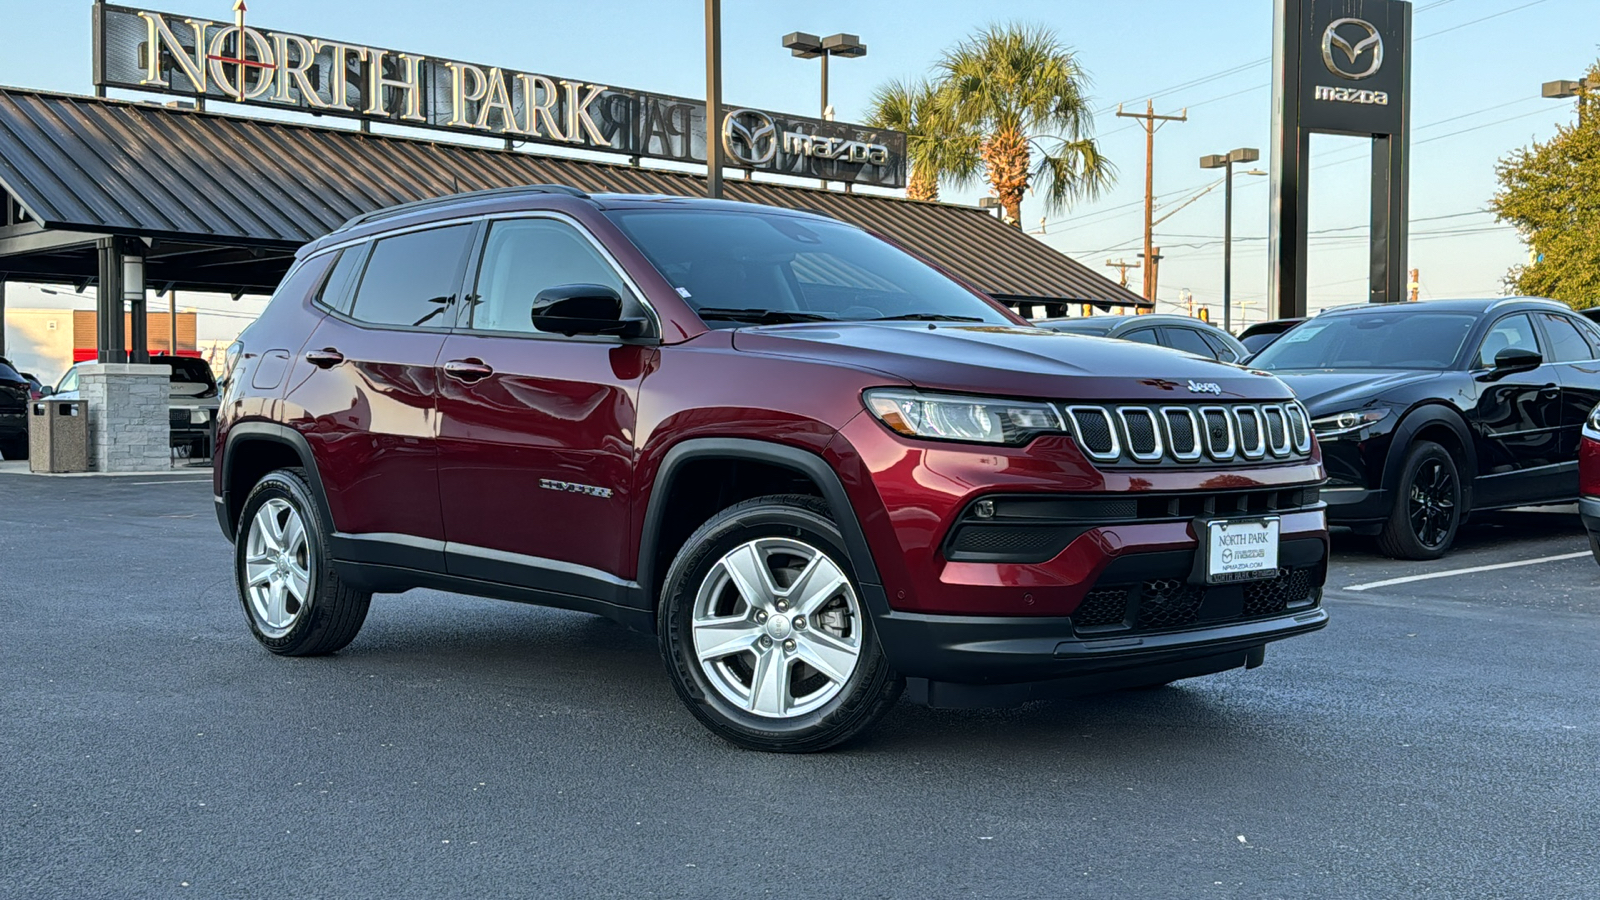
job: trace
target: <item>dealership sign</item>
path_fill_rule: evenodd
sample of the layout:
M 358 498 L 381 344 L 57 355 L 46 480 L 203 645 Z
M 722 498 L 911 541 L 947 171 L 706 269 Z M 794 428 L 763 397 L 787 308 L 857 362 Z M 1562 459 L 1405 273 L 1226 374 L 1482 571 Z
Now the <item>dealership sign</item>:
M 1306 12 L 1299 33 L 1301 126 L 1313 130 L 1362 135 L 1397 133 L 1402 128 L 1399 98 L 1405 83 L 1408 15 L 1396 3 L 1347 0 L 1312 0 L 1303 6 Z
M 150 91 L 506 139 L 690 163 L 705 163 L 708 132 L 703 101 L 253 27 L 246 22 L 243 2 L 230 22 L 103 4 L 95 4 L 95 86 Z M 896 188 L 906 185 L 905 134 L 753 109 L 733 109 L 711 139 L 722 140 L 729 164 L 761 171 Z

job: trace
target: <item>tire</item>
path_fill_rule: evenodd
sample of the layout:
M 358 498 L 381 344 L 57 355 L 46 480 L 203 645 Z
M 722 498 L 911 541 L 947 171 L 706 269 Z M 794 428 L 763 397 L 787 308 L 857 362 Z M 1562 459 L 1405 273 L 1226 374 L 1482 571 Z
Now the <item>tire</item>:
M 856 737 L 880 719 L 899 697 L 905 681 L 891 669 L 879 645 L 844 542 L 823 500 L 805 495 L 773 495 L 741 502 L 712 517 L 689 537 L 668 570 L 658 611 L 659 646 L 674 687 L 691 712 L 714 734 L 740 747 L 771 752 L 801 753 L 824 750 Z
M 271 652 L 289 657 L 331 654 L 347 646 L 355 638 L 366 618 L 372 595 L 346 587 L 332 567 L 328 536 L 303 469 L 287 468 L 271 472 L 253 487 L 244 504 L 235 545 L 235 582 L 250 630 L 258 641 Z
M 1434 442 L 1418 441 L 1410 449 L 1403 463 L 1395 505 L 1377 538 L 1377 546 L 1383 554 L 1397 559 L 1428 560 L 1440 558 L 1450 549 L 1463 518 L 1463 494 L 1461 480 L 1455 460 L 1445 448 Z

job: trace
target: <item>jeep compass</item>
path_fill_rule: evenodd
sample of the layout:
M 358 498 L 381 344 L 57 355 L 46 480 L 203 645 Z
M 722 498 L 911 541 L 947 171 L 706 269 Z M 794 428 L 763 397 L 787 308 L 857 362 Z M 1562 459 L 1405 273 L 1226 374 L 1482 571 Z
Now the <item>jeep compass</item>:
M 428 200 L 371 213 L 304 247 L 264 313 L 229 351 L 214 468 L 216 515 L 234 545 L 237 588 L 249 628 L 266 648 L 281 655 L 331 654 L 356 638 L 373 595 L 424 587 L 591 612 L 657 635 L 669 679 L 689 710 L 715 733 L 740 746 L 784 752 L 826 749 L 867 729 L 903 692 L 934 706 L 996 705 L 1163 683 L 1262 663 L 1267 643 L 1322 628 L 1327 543 L 1320 458 L 1305 411 L 1275 376 L 1154 346 L 1038 330 L 980 292 L 878 236 L 817 214 L 736 203 L 534 186 Z

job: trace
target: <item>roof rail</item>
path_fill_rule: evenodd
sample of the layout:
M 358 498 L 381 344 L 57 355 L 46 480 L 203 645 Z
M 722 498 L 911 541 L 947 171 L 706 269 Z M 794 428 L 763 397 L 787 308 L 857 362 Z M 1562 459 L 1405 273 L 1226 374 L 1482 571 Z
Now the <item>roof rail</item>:
M 582 199 L 590 199 L 590 195 L 574 187 L 556 184 L 533 184 L 457 193 L 390 206 L 355 216 L 337 230 L 344 231 L 366 223 L 435 207 L 473 199 L 480 199 L 498 196 L 514 196 L 520 194 L 562 194 Z

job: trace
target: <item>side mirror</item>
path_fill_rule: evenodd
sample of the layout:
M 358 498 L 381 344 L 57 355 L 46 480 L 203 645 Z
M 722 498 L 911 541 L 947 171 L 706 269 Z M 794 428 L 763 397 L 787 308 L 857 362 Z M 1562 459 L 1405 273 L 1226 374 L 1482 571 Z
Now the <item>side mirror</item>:
M 54 395 L 55 392 L 53 387 L 49 386 L 41 386 L 40 393 L 42 398 L 47 398 Z
M 639 337 L 644 331 L 646 320 L 642 318 L 622 318 L 623 302 L 621 296 L 613 289 L 605 285 L 576 283 L 547 288 L 537 295 L 531 309 L 532 324 L 537 330 L 569 336 L 580 335 L 611 335 L 626 338 Z
M 1539 352 L 1524 348 L 1509 347 L 1499 350 L 1494 359 L 1494 365 L 1489 374 L 1491 379 L 1497 379 L 1505 376 L 1535 369 L 1543 364 L 1543 357 Z

